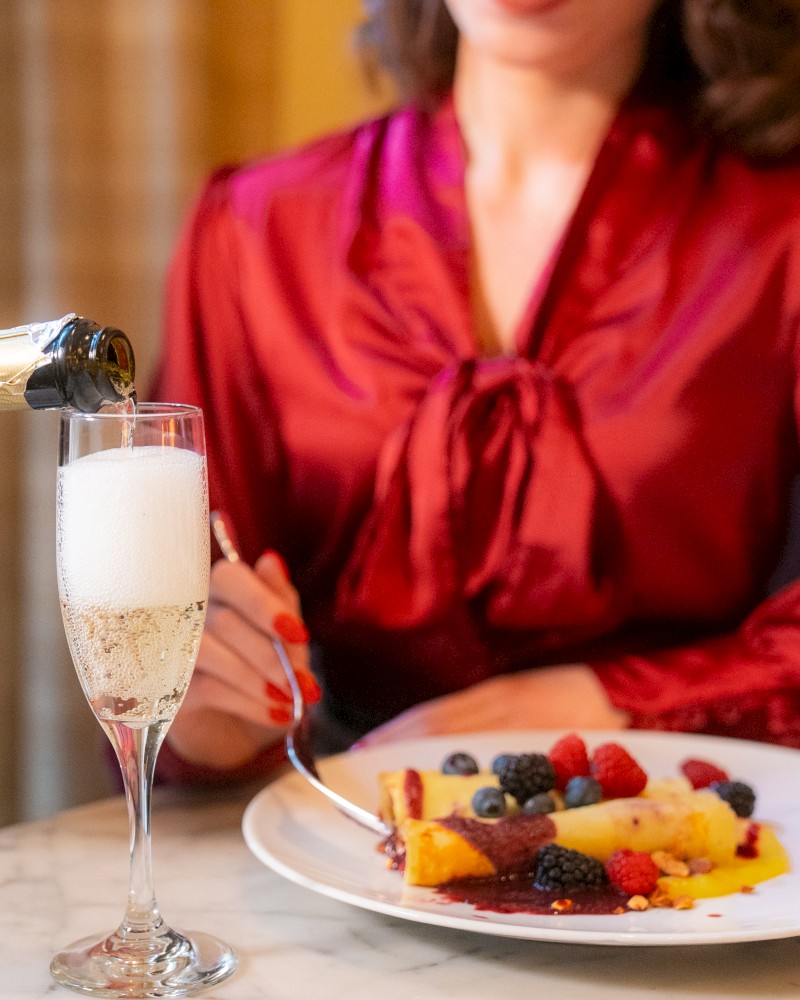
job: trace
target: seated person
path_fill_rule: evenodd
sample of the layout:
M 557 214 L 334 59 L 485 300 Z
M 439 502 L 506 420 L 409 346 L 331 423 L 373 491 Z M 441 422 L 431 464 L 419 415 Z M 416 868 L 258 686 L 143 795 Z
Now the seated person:
M 269 637 L 282 636 L 312 703 L 324 692 L 324 716 L 345 742 L 496 728 L 654 728 L 723 734 L 800 746 L 800 583 L 770 594 L 769 583 L 786 538 L 792 480 L 798 469 L 798 317 L 800 313 L 799 10 L 790 0 L 745 5 L 735 0 L 382 0 L 372 3 L 361 41 L 398 80 L 404 100 L 396 111 L 281 156 L 219 171 L 203 191 L 177 250 L 169 288 L 162 361 L 152 397 L 199 404 L 206 415 L 211 505 L 225 512 L 244 562 L 214 564 L 209 612 L 197 670 L 161 760 L 167 779 L 254 775 L 275 763 L 290 718 L 288 689 Z

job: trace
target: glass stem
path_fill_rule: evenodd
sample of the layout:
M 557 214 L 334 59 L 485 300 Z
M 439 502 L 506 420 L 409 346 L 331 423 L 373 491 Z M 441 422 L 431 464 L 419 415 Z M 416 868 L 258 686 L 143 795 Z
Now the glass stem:
M 122 937 L 151 937 L 159 933 L 164 924 L 156 903 L 153 885 L 151 847 L 151 792 L 156 758 L 166 731 L 165 723 L 160 722 L 135 728 L 124 723 L 107 721 L 103 724 L 115 749 L 121 769 L 130 823 L 130 876 L 128 901 L 124 918 L 118 932 Z

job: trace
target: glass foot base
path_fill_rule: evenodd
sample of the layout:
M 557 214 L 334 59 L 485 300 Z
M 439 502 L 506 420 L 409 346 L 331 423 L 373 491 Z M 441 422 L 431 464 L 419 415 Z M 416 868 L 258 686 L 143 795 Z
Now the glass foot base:
M 218 984 L 233 973 L 238 963 L 235 954 L 229 946 L 210 935 L 193 932 L 183 935 L 168 928 L 155 935 L 148 935 L 139 940 L 132 934 L 122 936 L 117 932 L 104 939 L 89 938 L 79 941 L 54 957 L 50 968 L 53 978 L 62 985 L 76 991 L 95 996 L 121 998 L 163 998 L 187 996 Z

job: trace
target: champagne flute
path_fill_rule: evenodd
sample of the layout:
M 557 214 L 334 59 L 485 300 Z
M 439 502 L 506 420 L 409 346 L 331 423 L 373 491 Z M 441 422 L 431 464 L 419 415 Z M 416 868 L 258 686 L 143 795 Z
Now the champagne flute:
M 54 957 L 50 972 L 60 984 L 91 995 L 113 997 L 180 997 L 219 983 L 234 971 L 237 959 L 229 947 L 206 933 L 181 934 L 168 927 L 159 912 L 153 891 L 150 816 L 151 786 L 158 750 L 183 698 L 194 667 L 205 616 L 209 584 L 209 524 L 203 419 L 200 409 L 173 404 L 129 403 L 92 414 L 65 409 L 61 414 L 57 506 L 57 557 L 60 603 L 71 654 L 88 703 L 112 743 L 121 767 L 130 821 L 130 881 L 127 907 L 120 926 L 107 937 L 83 939 Z

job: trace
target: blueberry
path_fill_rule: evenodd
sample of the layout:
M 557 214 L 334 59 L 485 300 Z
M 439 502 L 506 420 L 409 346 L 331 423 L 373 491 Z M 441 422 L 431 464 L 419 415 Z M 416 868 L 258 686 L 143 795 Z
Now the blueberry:
M 472 756 L 463 752 L 456 752 L 449 755 L 443 762 L 441 766 L 441 772 L 444 774 L 466 775 L 477 774 L 479 770 L 478 764 Z
M 564 794 L 564 806 L 568 809 L 594 804 L 602 799 L 602 787 L 596 779 L 584 776 L 576 776 L 568 781 Z
M 506 810 L 506 801 L 503 792 L 497 788 L 488 786 L 477 789 L 472 799 L 472 808 L 476 816 L 483 818 L 497 818 L 503 816 Z
M 708 787 L 721 798 L 729 804 L 738 817 L 747 818 L 751 816 L 755 807 L 755 794 L 751 786 L 739 781 L 714 781 Z
M 499 775 L 504 766 L 517 756 L 516 755 L 507 753 L 497 755 L 493 760 L 491 766 L 492 774 Z
M 552 796 L 548 792 L 543 792 L 534 795 L 525 802 L 522 807 L 522 812 L 526 814 L 548 814 L 556 810 L 556 804 Z

